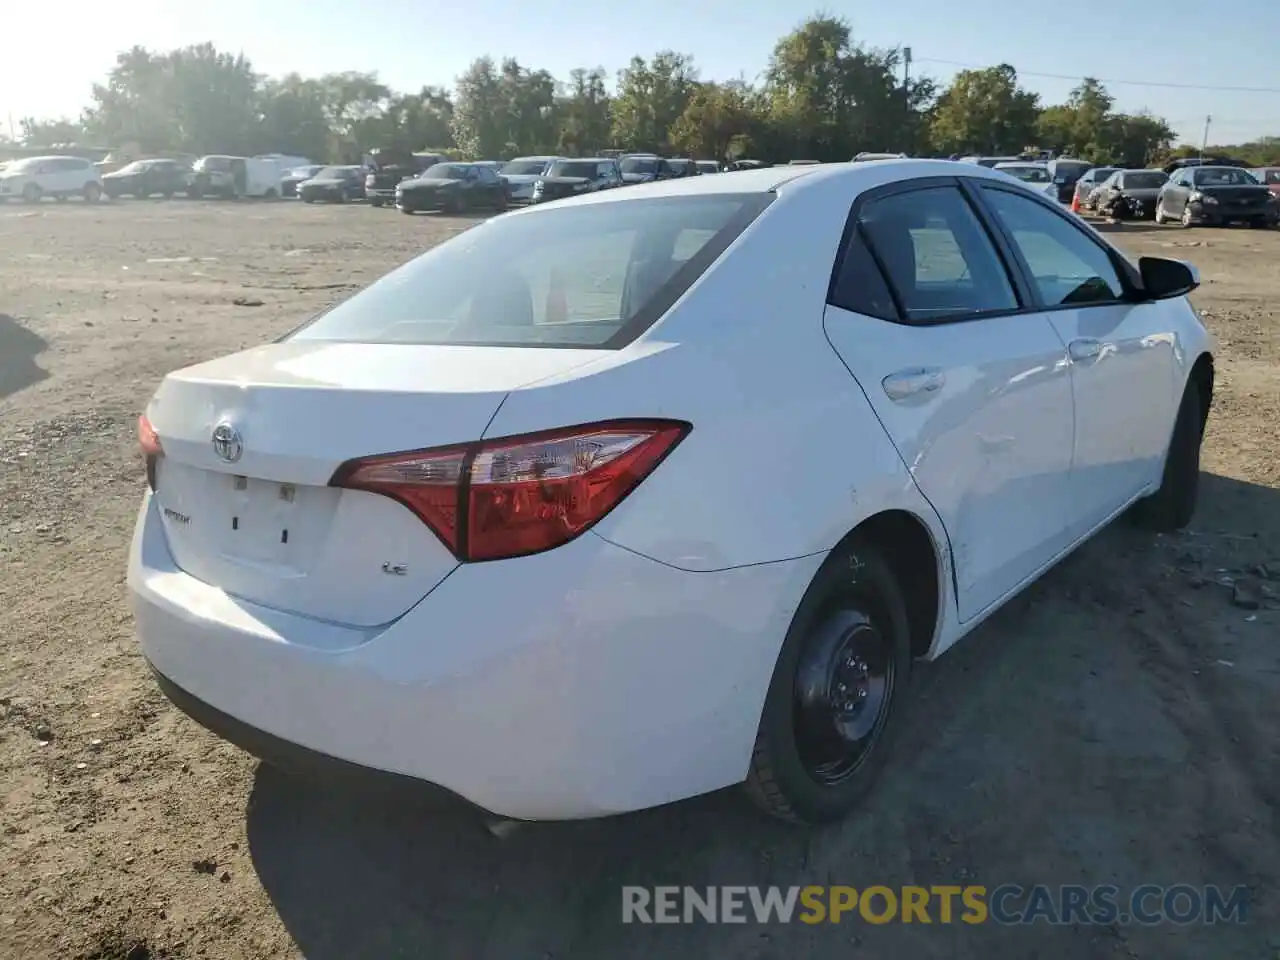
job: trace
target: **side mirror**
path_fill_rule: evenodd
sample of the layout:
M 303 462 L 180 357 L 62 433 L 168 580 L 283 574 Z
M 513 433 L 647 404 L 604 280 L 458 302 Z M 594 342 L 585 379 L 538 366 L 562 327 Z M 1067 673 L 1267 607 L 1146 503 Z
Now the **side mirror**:
M 1170 299 L 1188 294 L 1200 286 L 1200 277 L 1197 269 L 1189 263 L 1179 260 L 1156 257 L 1141 257 L 1138 262 L 1144 292 L 1148 298 L 1156 300 Z

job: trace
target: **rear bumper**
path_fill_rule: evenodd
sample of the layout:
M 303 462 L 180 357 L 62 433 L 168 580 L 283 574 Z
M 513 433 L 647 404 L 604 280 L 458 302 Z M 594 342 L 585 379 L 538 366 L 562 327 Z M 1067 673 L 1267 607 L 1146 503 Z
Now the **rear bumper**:
M 141 648 L 173 699 L 199 721 L 258 755 L 329 760 L 427 781 L 493 813 L 517 819 L 569 819 L 608 815 L 662 804 L 734 784 L 745 776 L 767 686 L 789 618 L 822 558 L 815 557 L 710 573 L 688 573 L 639 556 L 589 533 L 554 551 L 509 561 L 461 566 L 402 618 L 379 629 L 348 628 L 239 601 L 175 568 L 157 511 L 148 495 L 142 507 L 130 555 L 128 583 Z

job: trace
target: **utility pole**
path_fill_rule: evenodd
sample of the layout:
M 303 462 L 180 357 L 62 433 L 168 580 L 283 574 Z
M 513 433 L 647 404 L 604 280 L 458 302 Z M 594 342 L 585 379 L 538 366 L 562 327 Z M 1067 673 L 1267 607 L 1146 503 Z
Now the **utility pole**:
M 909 90 L 910 76 L 910 72 L 912 61 L 912 47 L 903 47 L 903 86 L 904 92 Z
M 1205 121 L 1200 154 L 1200 160 L 1203 162 L 1205 152 L 1207 148 L 1207 143 L 1211 121 L 1211 115 L 1207 115 Z

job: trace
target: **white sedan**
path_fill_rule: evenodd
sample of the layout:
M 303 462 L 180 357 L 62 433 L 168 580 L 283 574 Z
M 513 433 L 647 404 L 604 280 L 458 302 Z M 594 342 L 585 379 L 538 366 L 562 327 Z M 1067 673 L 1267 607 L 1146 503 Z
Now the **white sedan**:
M 940 160 L 764 169 L 608 191 L 494 218 L 423 254 L 280 340 L 167 375 L 138 424 L 149 478 L 127 576 L 141 645 L 167 695 L 203 724 L 268 759 L 390 772 L 437 784 L 501 818 L 569 820 L 636 810 L 742 783 L 767 812 L 798 822 L 830 821 L 853 809 L 886 756 L 913 662 L 934 658 L 1123 511 L 1165 531 L 1187 524 L 1195 509 L 1201 440 L 1213 393 L 1212 342 L 1186 298 L 1199 277 L 1183 262 L 1146 257 L 1132 264 L 1078 218 L 999 172 Z

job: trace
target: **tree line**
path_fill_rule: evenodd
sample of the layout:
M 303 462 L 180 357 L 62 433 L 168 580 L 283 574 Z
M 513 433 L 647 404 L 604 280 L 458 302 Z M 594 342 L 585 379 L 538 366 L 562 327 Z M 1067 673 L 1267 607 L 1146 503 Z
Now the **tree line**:
M 106 81 L 92 87 L 91 103 L 77 120 L 21 120 L 21 138 L 28 145 L 86 142 L 120 148 L 128 144 L 145 153 L 288 153 L 336 162 L 356 162 L 371 148 L 438 151 L 478 160 L 542 154 L 587 155 L 604 148 L 652 151 L 710 159 L 846 161 L 859 151 L 905 152 L 911 155 L 1015 154 L 1032 145 L 1100 163 L 1151 164 L 1171 155 L 1174 132 L 1159 116 L 1116 112 L 1112 97 L 1098 80 L 1085 79 L 1062 104 L 1046 104 L 1020 85 L 1015 69 L 1007 64 L 959 72 L 945 88 L 930 78 L 906 76 L 903 48 L 877 49 L 856 42 L 847 20 L 815 15 L 777 42 L 759 83 L 703 81 L 692 55 L 668 50 L 632 59 L 611 85 L 603 68 L 578 68 L 563 80 L 509 58 L 478 57 L 451 89 L 429 85 L 414 93 L 394 92 L 373 73 L 349 71 L 309 79 L 293 73 L 276 79 L 257 74 L 248 59 L 202 44 L 160 53 L 137 46 L 120 54 Z M 1253 149 L 1258 163 L 1280 159 L 1280 138 L 1228 150 Z

